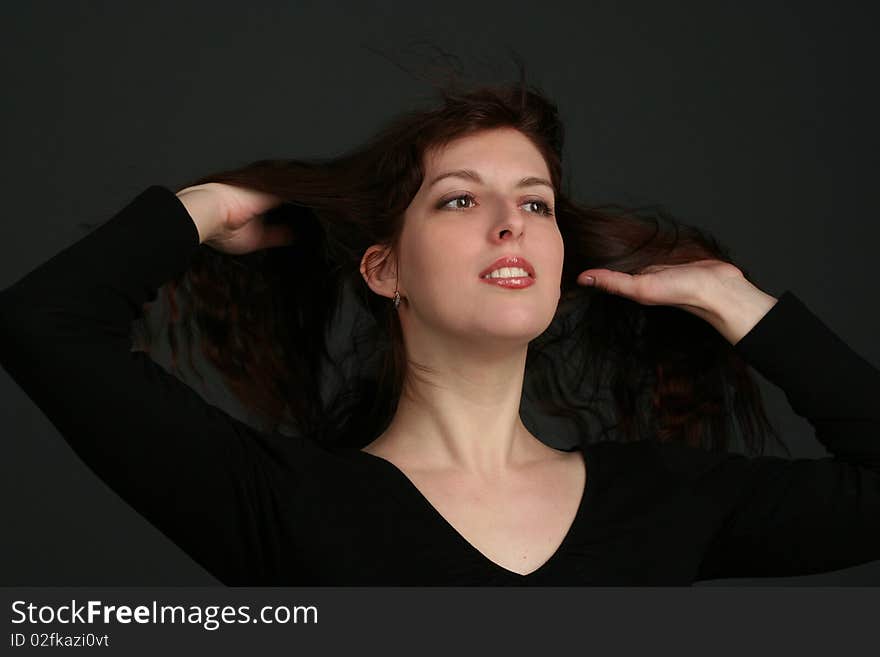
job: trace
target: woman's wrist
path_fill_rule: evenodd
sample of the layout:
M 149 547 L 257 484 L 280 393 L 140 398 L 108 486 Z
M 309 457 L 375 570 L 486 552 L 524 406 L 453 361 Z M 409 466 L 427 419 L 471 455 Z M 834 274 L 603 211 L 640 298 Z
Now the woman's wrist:
M 179 190 L 176 195 L 186 209 L 195 225 L 199 236 L 200 245 L 213 238 L 219 231 L 225 221 L 224 211 L 215 194 L 205 185 L 196 185 Z
M 778 299 L 764 292 L 746 279 L 739 281 L 729 281 L 712 292 L 702 305 L 706 313 L 706 320 L 730 342 L 733 346 L 752 329 L 776 303 Z

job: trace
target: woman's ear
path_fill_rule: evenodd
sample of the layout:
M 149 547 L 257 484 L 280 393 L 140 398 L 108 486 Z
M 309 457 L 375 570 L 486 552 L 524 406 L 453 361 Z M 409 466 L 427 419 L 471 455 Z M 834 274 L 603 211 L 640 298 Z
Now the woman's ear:
M 397 288 L 397 272 L 391 257 L 390 246 L 377 244 L 369 247 L 362 258 L 360 266 L 360 273 L 371 290 L 380 295 L 391 298 Z

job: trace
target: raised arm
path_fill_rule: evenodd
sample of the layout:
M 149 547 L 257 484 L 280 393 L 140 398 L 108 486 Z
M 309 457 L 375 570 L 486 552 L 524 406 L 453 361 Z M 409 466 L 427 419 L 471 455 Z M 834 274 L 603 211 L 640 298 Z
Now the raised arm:
M 267 520 L 267 510 L 275 508 L 280 483 L 289 492 L 296 474 L 278 463 L 277 454 L 299 450 L 304 439 L 260 433 L 212 405 L 141 352 L 131 352 L 130 325 L 160 286 L 185 269 L 200 243 L 200 230 L 179 197 L 164 187 L 152 185 L 109 220 L 0 293 L 0 363 L 45 414 L 83 461 L 127 502 L 221 581 L 228 584 L 257 584 L 269 582 L 284 550 L 276 523 Z
M 687 474 L 694 494 L 711 501 L 716 511 L 696 579 L 760 576 L 795 576 L 831 571 L 880 559 L 880 371 L 852 350 L 791 292 L 787 290 L 766 315 L 734 346 L 759 373 L 783 390 L 793 410 L 813 426 L 816 437 L 832 455 L 819 459 L 766 457 L 750 458 L 734 454 L 711 454 L 685 447 L 657 446 L 670 469 Z

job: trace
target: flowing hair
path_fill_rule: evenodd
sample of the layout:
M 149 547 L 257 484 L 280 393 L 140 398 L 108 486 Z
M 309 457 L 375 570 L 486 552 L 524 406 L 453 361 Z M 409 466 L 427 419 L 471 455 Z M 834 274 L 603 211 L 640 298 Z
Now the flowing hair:
M 389 299 L 371 292 L 359 272 L 362 255 L 371 244 L 398 246 L 405 211 L 423 182 L 425 153 L 461 137 L 496 128 L 514 128 L 528 138 L 545 158 L 556 194 L 555 215 L 565 245 L 560 302 L 549 329 L 529 343 L 523 393 L 541 412 L 573 422 L 581 440 L 656 440 L 727 451 L 732 435 L 739 434 L 749 452 L 762 453 L 767 430 L 788 450 L 767 418 L 758 388 L 745 362 L 722 336 L 705 321 L 678 308 L 645 305 L 575 283 L 577 274 L 590 267 L 633 273 L 649 265 L 678 264 L 712 257 L 734 264 L 725 248 L 701 229 L 681 223 L 660 206 L 629 208 L 617 204 L 589 205 L 574 201 L 562 173 L 564 131 L 557 106 L 525 78 L 521 61 L 518 82 L 465 87 L 455 77 L 433 88 L 440 98 L 431 106 L 400 113 L 360 146 L 331 159 L 263 159 L 235 169 L 216 172 L 178 187 L 217 182 L 268 192 L 285 200 L 264 215 L 267 223 L 286 222 L 296 231 L 292 244 L 241 255 L 226 255 L 201 244 L 186 271 L 163 286 L 170 313 L 156 322 L 143 317 L 138 349 L 149 352 L 158 332 L 168 336 L 174 371 L 179 374 L 180 333 L 192 367 L 203 381 L 191 358 L 196 332 L 204 356 L 247 410 L 256 413 L 264 430 L 293 431 L 330 445 L 363 447 L 386 429 L 396 410 L 408 369 L 419 366 L 407 362 L 399 319 Z M 331 350 L 328 337 L 346 311 L 352 328 Z

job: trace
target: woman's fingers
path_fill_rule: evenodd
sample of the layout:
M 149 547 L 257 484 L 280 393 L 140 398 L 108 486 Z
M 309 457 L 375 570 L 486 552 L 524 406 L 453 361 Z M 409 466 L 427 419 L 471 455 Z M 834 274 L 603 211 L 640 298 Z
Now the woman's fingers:
M 637 275 L 633 275 L 622 272 L 604 269 L 590 269 L 583 272 L 579 275 L 577 280 L 579 284 L 588 285 L 587 277 L 592 277 L 595 281 L 590 285 L 606 292 L 639 300 L 641 296 L 642 279 Z
M 591 284 L 602 291 L 626 297 L 645 305 L 668 305 L 685 308 L 700 304 L 709 292 L 730 279 L 743 280 L 742 272 L 732 264 L 715 259 L 704 259 L 697 261 L 672 265 L 656 265 L 646 266 L 633 274 L 607 269 L 588 269 L 580 273 L 577 279 L 578 284 L 588 285 L 587 277 L 593 277 L 595 282 Z

